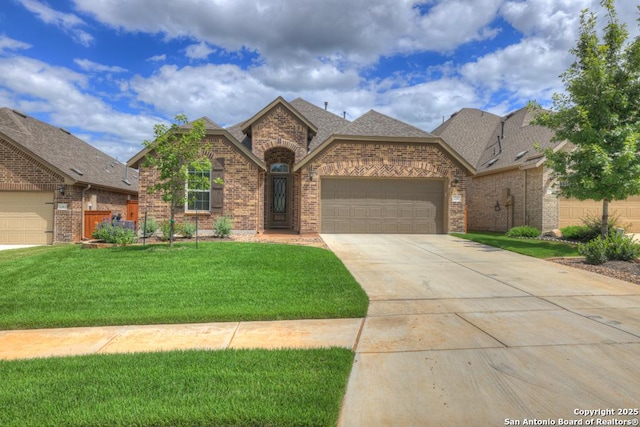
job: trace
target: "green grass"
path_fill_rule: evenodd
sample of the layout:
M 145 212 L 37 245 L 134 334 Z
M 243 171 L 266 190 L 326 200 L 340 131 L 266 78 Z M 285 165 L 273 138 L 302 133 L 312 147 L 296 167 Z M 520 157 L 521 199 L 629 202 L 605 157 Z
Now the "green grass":
M 469 232 L 465 234 L 459 233 L 452 233 L 453 236 L 492 246 L 518 253 L 538 258 L 564 257 L 579 256 L 576 245 L 566 243 L 533 239 L 510 238 L 501 233 L 479 232 Z
M 350 350 L 336 348 L 312 350 L 250 350 L 192 351 L 119 355 L 98 355 L 17 361 L 0 361 L 0 426 L 277 426 L 336 426 L 342 399 L 354 356 Z
M 166 245 L 132 246 L 109 249 L 82 249 L 77 245 L 33 248 L 0 252 L 0 329 L 43 328 L 56 327 L 227 321 L 364 317 L 368 303 L 366 294 L 337 257 L 332 252 L 319 248 L 273 244 L 214 242 L 199 245 L 197 250 L 193 244 L 178 244 L 171 248 Z

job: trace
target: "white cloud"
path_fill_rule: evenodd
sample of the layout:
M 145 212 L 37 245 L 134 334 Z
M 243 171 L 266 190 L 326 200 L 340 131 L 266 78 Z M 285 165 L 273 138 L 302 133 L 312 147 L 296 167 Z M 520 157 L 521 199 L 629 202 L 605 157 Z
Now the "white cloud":
M 113 156 L 117 156 L 121 159 L 128 159 L 127 153 L 139 151 L 143 139 L 152 137 L 154 124 L 164 120 L 159 117 L 143 113 L 135 114 L 127 114 L 115 110 L 100 98 L 87 92 L 87 76 L 62 67 L 56 67 L 31 58 L 19 57 L 0 58 L 0 75 L 4 76 L 0 82 L 0 99 L 6 99 L 6 103 L 27 113 L 48 113 L 51 124 L 67 128 L 78 128 L 101 135 L 104 140 L 114 141 L 104 150 Z
M 192 44 L 186 47 L 186 56 L 191 59 L 206 59 L 211 53 L 215 52 L 215 49 L 211 49 L 205 42 L 200 42 L 202 43 Z
M 253 0 L 213 1 L 185 0 L 167 3 L 162 7 L 157 7 L 154 0 L 74 0 L 77 8 L 83 12 L 92 15 L 100 22 L 118 29 L 133 32 L 159 33 L 170 39 L 189 37 L 229 51 L 238 51 L 244 48 L 258 52 L 267 61 L 285 58 L 303 60 L 321 56 L 341 55 L 345 60 L 355 64 L 371 64 L 382 55 L 427 50 L 448 51 L 466 42 L 492 37 L 496 30 L 486 26 L 493 20 L 502 0 L 439 0 L 422 16 L 414 1 L 378 0 L 326 0 L 321 3 L 311 0 L 257 2 Z M 460 21 L 464 25 L 451 25 Z
M 75 41 L 84 46 L 89 46 L 93 41 L 93 36 L 86 32 L 80 28 L 86 26 L 86 23 L 76 15 L 60 12 L 55 10 L 44 3 L 37 0 L 18 0 L 23 6 L 38 17 L 42 21 L 48 24 L 55 25 L 71 35 Z
M 0 54 L 3 54 L 8 51 L 28 49 L 32 46 L 30 44 L 19 41 L 6 36 L 7 35 L 0 35 Z
M 118 73 L 127 72 L 128 70 L 124 68 L 117 66 L 109 66 L 101 64 L 91 61 L 87 59 L 74 59 L 74 62 L 82 69 L 86 71 L 106 72 L 113 73 Z
M 160 55 L 155 55 L 148 58 L 147 57 L 147 61 L 156 62 L 161 62 L 165 61 L 167 57 L 166 54 L 158 54 Z

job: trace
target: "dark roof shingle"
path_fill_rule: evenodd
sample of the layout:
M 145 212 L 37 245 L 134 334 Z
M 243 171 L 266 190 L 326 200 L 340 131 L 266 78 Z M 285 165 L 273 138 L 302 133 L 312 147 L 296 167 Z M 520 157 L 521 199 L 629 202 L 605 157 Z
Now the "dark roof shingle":
M 27 152 L 48 164 L 72 181 L 136 193 L 138 188 L 137 171 L 127 167 L 110 156 L 76 137 L 69 132 L 8 108 L 0 108 L 0 136 L 19 146 Z M 129 183 L 124 183 L 125 175 Z

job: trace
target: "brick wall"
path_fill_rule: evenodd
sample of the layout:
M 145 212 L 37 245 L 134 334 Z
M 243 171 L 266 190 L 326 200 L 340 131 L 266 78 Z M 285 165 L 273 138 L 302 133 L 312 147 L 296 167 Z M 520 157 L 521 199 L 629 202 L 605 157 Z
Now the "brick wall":
M 435 144 L 375 143 L 357 143 L 336 141 L 322 153 L 317 156 L 309 165 L 301 170 L 301 208 L 299 232 L 303 233 L 318 232 L 320 228 L 320 177 L 325 176 L 351 176 L 397 178 L 442 178 L 446 179 L 445 195 L 447 202 L 447 211 L 445 215 L 445 229 L 450 232 L 464 231 L 465 182 L 464 176 L 466 172 L 457 162 L 445 153 Z M 314 181 L 309 180 L 309 166 L 314 170 Z M 452 196 L 460 196 L 460 202 L 454 202 Z
M 516 169 L 494 174 L 474 177 L 470 178 L 467 192 L 468 214 L 468 230 L 487 231 L 497 231 L 504 232 L 515 226 L 529 225 L 544 232 L 557 227 L 558 219 L 558 200 L 555 195 L 547 191 L 550 187 L 551 181 L 550 173 L 542 167 L 524 170 Z M 511 206 L 505 206 L 505 201 L 503 197 L 505 189 L 509 189 L 513 202 Z M 495 210 L 496 202 L 500 203 L 500 211 Z
M 198 218 L 199 228 L 203 230 L 212 230 L 215 219 L 222 215 L 227 215 L 233 218 L 233 230 L 260 230 L 262 226 L 259 213 L 261 192 L 263 181 L 260 180 L 258 168 L 229 141 L 225 138 L 208 136 L 206 140 L 207 145 L 202 152 L 213 161 L 220 158 L 224 159 L 223 209 L 209 212 L 200 212 Z M 146 211 L 148 216 L 153 217 L 159 222 L 170 220 L 170 211 L 168 203 L 162 201 L 162 194 L 158 192 L 153 194 L 148 193 L 149 184 L 156 181 L 159 175 L 156 170 L 141 166 L 139 172 L 139 220 L 143 219 Z M 179 208 L 175 215 L 178 223 L 185 221 L 195 221 L 195 213 L 184 213 L 184 208 Z
M 262 160 L 265 160 L 265 152 L 276 147 L 281 147 L 289 149 L 295 153 L 295 161 L 298 162 L 307 155 L 308 131 L 308 127 L 281 105 L 278 105 L 265 114 L 252 125 L 252 149 L 254 154 Z
M 0 190 L 29 191 L 54 191 L 58 185 L 64 183 L 64 178 L 46 166 L 35 159 L 29 156 L 6 141 L 0 138 Z
M 82 190 L 85 186 L 65 185 L 63 177 L 37 160 L 29 156 L 6 141 L 0 139 L 0 190 L 19 191 L 51 191 L 54 195 L 54 229 L 53 244 L 80 241 L 82 237 L 83 214 L 82 209 Z M 128 197 L 126 194 L 104 190 L 93 189 L 86 193 L 95 194 L 98 202 L 98 209 L 118 210 L 126 214 L 126 201 Z M 64 194 L 57 190 L 64 187 Z M 89 197 L 85 195 L 85 203 Z M 58 209 L 66 206 L 66 209 Z

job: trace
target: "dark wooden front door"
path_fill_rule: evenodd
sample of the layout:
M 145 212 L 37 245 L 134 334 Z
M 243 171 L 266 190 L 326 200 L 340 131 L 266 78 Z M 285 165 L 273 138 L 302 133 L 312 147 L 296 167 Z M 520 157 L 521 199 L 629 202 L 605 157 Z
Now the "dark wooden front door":
M 270 180 L 269 220 L 269 228 L 290 228 L 291 206 L 291 199 L 290 195 L 291 191 L 291 177 L 288 175 L 271 175 Z

